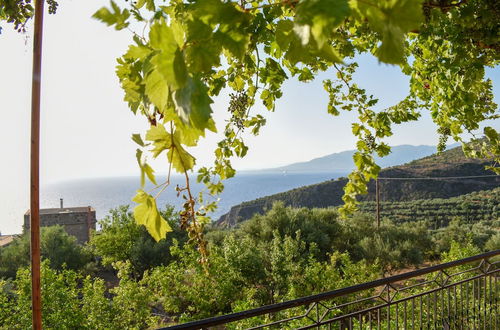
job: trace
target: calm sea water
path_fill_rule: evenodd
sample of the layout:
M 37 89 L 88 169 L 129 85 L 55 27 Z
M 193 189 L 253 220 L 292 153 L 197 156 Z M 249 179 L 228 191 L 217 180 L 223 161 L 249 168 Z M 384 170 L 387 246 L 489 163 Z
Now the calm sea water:
M 106 178 L 77 180 L 54 184 L 43 187 L 41 194 L 41 208 L 59 207 L 59 199 L 63 198 L 65 207 L 80 206 L 91 206 L 96 210 L 98 220 L 107 215 L 110 209 L 123 205 L 135 205 L 131 200 L 139 186 L 139 178 L 125 177 L 118 178 Z M 263 173 L 241 172 L 235 177 L 225 182 L 225 190 L 220 196 L 219 209 L 211 215 L 213 220 L 216 220 L 233 206 L 242 202 L 273 194 L 306 185 L 317 183 L 345 175 L 345 173 Z M 161 194 L 158 200 L 158 204 L 161 208 L 168 203 L 179 207 L 183 199 L 176 197 L 175 188 L 176 184 L 183 185 L 183 177 L 176 176 L 171 179 L 171 186 Z M 204 186 L 200 184 L 193 184 L 193 190 L 198 193 Z M 158 182 L 165 178 L 158 178 Z

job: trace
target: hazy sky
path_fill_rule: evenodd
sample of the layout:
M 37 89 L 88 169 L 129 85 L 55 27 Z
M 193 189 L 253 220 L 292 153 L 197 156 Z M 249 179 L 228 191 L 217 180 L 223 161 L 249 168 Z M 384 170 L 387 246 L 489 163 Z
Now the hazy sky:
M 45 15 L 43 51 L 41 154 L 41 184 L 75 178 L 107 176 L 138 175 L 135 157 L 135 145 L 130 139 L 131 133 L 143 133 L 146 127 L 144 119 L 133 115 L 122 100 L 123 95 L 114 72 L 116 60 L 126 49 L 131 37 L 129 31 L 116 31 L 91 18 L 92 14 L 107 1 L 100 0 L 72 1 L 61 1 L 57 15 Z M 327 95 L 322 88 L 321 80 L 330 74 L 322 74 L 317 81 L 307 84 L 292 82 L 286 83 L 283 97 L 277 104 L 276 113 L 265 113 L 268 123 L 257 138 L 247 138 L 250 150 L 245 160 L 235 160 L 235 166 L 240 169 L 266 168 L 309 159 L 353 148 L 355 142 L 349 129 L 354 116 L 347 114 L 335 118 L 326 113 Z M 29 151 L 32 42 L 31 34 L 20 35 L 4 24 L 0 40 L 0 140 L 1 148 L 0 177 L 0 204 L 8 205 L 14 198 L 27 201 L 29 185 Z M 360 67 L 356 76 L 357 83 L 381 99 L 381 106 L 391 105 L 404 97 L 408 87 L 407 80 L 396 67 L 380 64 L 369 55 L 360 58 Z M 394 136 L 387 141 L 391 144 L 436 144 L 437 138 L 434 127 L 427 116 L 419 122 L 407 124 L 395 130 Z M 219 138 L 213 133 L 201 146 L 192 151 L 201 166 L 208 164 L 212 158 L 212 148 Z M 214 108 L 219 127 L 223 127 L 226 116 L 227 98 L 217 98 Z M 500 94 L 500 73 L 498 69 L 488 71 L 488 76 L 494 80 L 497 99 Z M 168 168 L 164 161 L 154 163 L 158 173 Z M 255 111 L 267 112 L 258 107 Z

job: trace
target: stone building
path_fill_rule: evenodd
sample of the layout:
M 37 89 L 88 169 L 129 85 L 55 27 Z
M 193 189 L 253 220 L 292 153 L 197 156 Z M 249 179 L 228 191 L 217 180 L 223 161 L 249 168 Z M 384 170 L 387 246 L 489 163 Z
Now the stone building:
M 61 225 L 69 235 L 72 235 L 76 237 L 79 244 L 83 244 L 89 241 L 91 231 L 96 229 L 96 211 L 91 207 L 72 207 L 68 208 L 64 207 L 61 200 L 61 208 L 40 209 L 40 227 L 46 227 L 56 225 Z M 24 230 L 29 232 L 30 226 L 30 209 L 24 214 Z

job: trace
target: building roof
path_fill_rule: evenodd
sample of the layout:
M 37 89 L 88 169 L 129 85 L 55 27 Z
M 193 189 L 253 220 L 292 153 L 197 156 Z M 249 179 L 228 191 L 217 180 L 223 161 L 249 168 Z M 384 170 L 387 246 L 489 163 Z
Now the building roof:
M 77 213 L 88 213 L 90 208 L 90 212 L 95 212 L 95 208 L 94 210 L 91 206 L 86 206 L 84 207 L 74 207 L 54 208 L 40 209 L 40 215 L 51 214 L 56 214 Z M 30 210 L 27 210 L 25 214 L 26 215 L 30 215 Z
M 17 235 L 0 235 L 0 247 L 2 247 L 6 246 L 12 242 Z

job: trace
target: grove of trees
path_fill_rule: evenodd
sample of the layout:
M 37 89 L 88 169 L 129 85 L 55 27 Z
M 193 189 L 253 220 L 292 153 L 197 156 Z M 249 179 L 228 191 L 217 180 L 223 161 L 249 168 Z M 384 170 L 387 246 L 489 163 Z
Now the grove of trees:
M 500 248 L 500 236 L 497 223 L 487 221 L 470 224 L 456 220 L 437 230 L 429 229 L 429 224 L 423 221 L 395 224 L 386 218 L 378 231 L 372 216 L 357 214 L 346 220 L 341 220 L 337 209 L 293 209 L 278 203 L 265 214 L 256 216 L 233 229 L 210 228 L 205 232 L 211 254 L 209 266 L 200 263 L 200 254 L 192 244 L 187 243 L 187 234 L 177 224 L 172 207 L 160 212 L 171 224 L 173 231 L 168 237 L 157 242 L 135 220 L 126 206 L 111 211 L 109 216 L 100 222 L 102 230 L 94 234 L 87 245 L 81 247 L 59 227 L 42 228 L 42 280 L 43 324 L 46 329 L 115 329 L 134 328 L 143 329 L 234 312 L 370 281 L 405 267 L 419 267 L 425 262 L 449 261 Z M 31 323 L 29 252 L 26 247 L 27 237 L 19 237 L 10 245 L 0 250 L 0 329 L 27 329 Z

